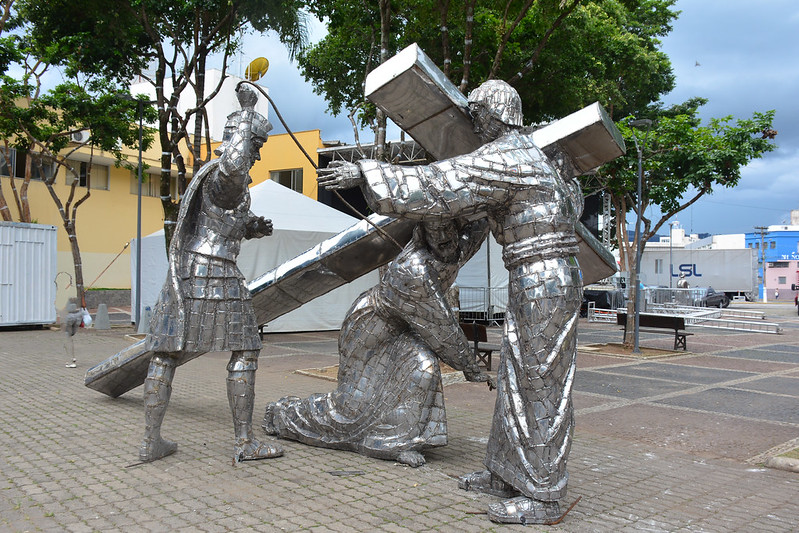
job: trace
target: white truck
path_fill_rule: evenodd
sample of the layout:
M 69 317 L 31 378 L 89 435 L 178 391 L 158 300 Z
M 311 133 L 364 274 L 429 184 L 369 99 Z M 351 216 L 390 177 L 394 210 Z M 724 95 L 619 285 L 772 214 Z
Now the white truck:
M 648 247 L 642 253 L 640 275 L 641 282 L 646 286 L 669 287 L 677 288 L 677 282 L 683 273 L 690 287 L 711 287 L 719 292 L 724 292 L 731 299 L 735 296 L 746 296 L 750 301 L 757 296 L 757 271 L 758 267 L 756 250 L 747 248 L 741 249 L 675 249 Z M 668 282 L 671 275 L 671 284 Z

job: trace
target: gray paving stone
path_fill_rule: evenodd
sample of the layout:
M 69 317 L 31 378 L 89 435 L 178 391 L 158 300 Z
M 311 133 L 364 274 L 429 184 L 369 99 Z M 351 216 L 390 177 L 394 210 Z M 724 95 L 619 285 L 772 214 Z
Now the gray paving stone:
M 702 392 L 660 400 L 656 403 L 679 406 L 716 413 L 722 413 L 761 419 L 788 422 L 794 424 L 799 424 L 799 397 L 787 397 L 778 395 L 728 388 L 714 388 Z
M 575 389 L 580 392 L 588 392 L 599 395 L 630 399 L 634 399 L 670 393 L 685 388 L 686 384 L 632 376 L 622 376 L 595 371 L 582 371 L 578 370 L 576 374 Z
M 497 498 L 460 491 L 452 477 L 481 468 L 495 394 L 469 384 L 447 386 L 445 393 L 451 444 L 426 454 L 428 464 L 416 470 L 346 452 L 330 451 L 284 441 L 285 458 L 231 466 L 232 430 L 225 392 L 226 354 L 208 354 L 179 369 L 163 432 L 180 443 L 177 454 L 152 464 L 133 466 L 143 422 L 141 390 L 134 390 L 113 401 L 82 386 L 82 372 L 70 372 L 54 354 L 64 351 L 60 334 L 44 331 L 0 332 L 0 505 L 0 531 L 219 531 L 242 530 L 269 531 L 455 531 L 791 531 L 797 529 L 799 478 L 794 474 L 761 468 L 719 457 L 712 448 L 685 450 L 653 446 L 624 432 L 594 433 L 579 421 L 602 411 L 614 414 L 613 426 L 624 429 L 631 406 L 673 405 L 705 417 L 710 432 L 718 413 L 753 417 L 799 431 L 795 396 L 785 390 L 799 377 L 799 328 L 787 328 L 777 344 L 770 337 L 696 332 L 690 343 L 709 352 L 700 365 L 689 366 L 691 354 L 657 362 L 613 357 L 590 369 L 579 367 L 577 386 L 588 397 L 607 398 L 580 411 L 569 466 L 571 477 L 567 501 L 583 498 L 562 524 L 552 527 L 497 526 L 478 513 Z M 268 335 L 257 378 L 256 420 L 265 403 L 289 394 L 303 395 L 330 390 L 335 384 L 292 373 L 297 369 L 335 361 L 335 332 Z M 122 348 L 127 343 L 118 329 L 102 334 L 82 331 L 74 338 L 82 370 Z M 589 324 L 580 331 L 580 343 L 619 342 L 616 326 Z M 773 361 L 741 370 L 712 365 L 731 356 Z M 334 477 L 331 470 L 364 470 L 362 476 Z M 44 442 L 45 446 L 31 450 L 30 443 Z
M 774 393 L 784 395 L 799 397 L 799 376 L 795 377 L 790 377 L 775 376 L 771 377 L 767 377 L 739 384 L 731 385 L 731 387 L 745 390 Z
M 789 363 L 797 363 L 797 355 L 794 353 L 783 351 L 777 351 L 759 348 L 757 349 L 732 350 L 723 353 L 715 354 L 726 357 L 733 357 L 766 361 Z
M 670 363 L 656 363 L 652 362 L 633 365 L 618 366 L 601 370 L 602 373 L 619 374 L 640 377 L 660 379 L 695 384 L 709 384 L 740 379 L 756 375 L 754 373 L 706 368 Z

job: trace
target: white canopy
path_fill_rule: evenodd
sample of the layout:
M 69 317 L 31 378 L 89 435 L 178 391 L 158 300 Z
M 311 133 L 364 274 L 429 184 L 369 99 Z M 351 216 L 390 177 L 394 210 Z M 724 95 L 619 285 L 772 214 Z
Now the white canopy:
M 293 258 L 317 244 L 356 223 L 357 219 L 293 191 L 272 181 L 267 180 L 251 188 L 251 211 L 255 214 L 273 220 L 273 236 L 242 242 L 238 265 L 243 275 L 249 281 Z M 275 332 L 335 330 L 339 328 L 348 309 L 360 293 L 378 283 L 377 271 L 370 273 L 270 322 L 266 331 Z M 166 277 L 168 266 L 165 250 L 163 229 L 142 238 L 142 282 L 141 317 L 145 320 L 145 308 L 154 306 Z M 136 254 L 137 244 L 133 238 L 131 256 L 132 308 L 135 304 Z
M 502 248 L 496 241 L 490 233 L 478 251 L 461 269 L 457 277 L 456 282 L 460 290 L 460 311 L 465 312 L 490 313 L 504 312 L 507 305 L 508 272 L 502 258 Z

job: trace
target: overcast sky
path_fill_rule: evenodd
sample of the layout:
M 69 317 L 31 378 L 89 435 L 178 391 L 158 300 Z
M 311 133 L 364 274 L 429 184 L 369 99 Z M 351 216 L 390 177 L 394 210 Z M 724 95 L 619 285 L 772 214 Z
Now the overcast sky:
M 746 166 L 738 187 L 731 189 L 721 188 L 675 217 L 687 231 L 694 233 L 743 233 L 753 231 L 754 226 L 790 223 L 790 210 L 799 208 L 799 89 L 799 3 L 795 0 L 678 0 L 676 8 L 682 12 L 674 24 L 673 32 L 663 40 L 663 49 L 670 57 L 677 80 L 675 91 L 663 97 L 666 104 L 678 103 L 696 95 L 708 98 L 710 102 L 700 110 L 704 119 L 729 115 L 746 119 L 755 111 L 777 110 L 774 127 L 779 133 L 776 139 L 779 149 Z M 274 37 L 251 36 L 248 40 L 247 57 L 241 64 L 261 55 L 270 59 L 270 69 L 262 83 L 268 87 L 282 114 L 293 130 L 321 129 L 323 139 L 351 142 L 355 139 L 347 116 L 332 117 L 326 111 L 327 105 L 302 78 L 295 67 L 288 61 L 284 49 Z M 314 24 L 313 39 L 318 40 L 325 33 L 320 24 Z M 275 123 L 274 134 L 284 131 L 272 114 L 269 119 Z M 658 214 L 650 211 L 649 216 L 659 218 Z

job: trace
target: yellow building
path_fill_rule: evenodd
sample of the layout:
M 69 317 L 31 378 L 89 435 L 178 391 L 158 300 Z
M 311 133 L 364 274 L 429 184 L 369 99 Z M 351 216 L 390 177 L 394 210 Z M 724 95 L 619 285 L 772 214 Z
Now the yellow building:
M 86 288 L 131 288 L 130 255 L 129 242 L 136 237 L 138 184 L 137 173 L 123 167 L 115 167 L 113 158 L 108 154 L 100 153 L 94 156 L 91 172 L 91 197 L 78 208 L 76 231 L 81 254 Z M 314 167 L 302 153 L 288 134 L 271 135 L 261 151 L 261 161 L 257 161 L 251 172 L 254 186 L 269 178 L 317 200 L 316 174 Z M 58 267 L 56 308 L 64 308 L 68 297 L 75 295 L 75 289 L 71 285 L 74 273 L 72 254 L 62 220 L 42 180 L 32 179 L 28 191 L 32 222 L 58 226 Z M 160 147 L 155 146 L 143 154 L 143 161 L 147 167 L 143 176 L 142 195 L 142 235 L 144 236 L 163 228 L 163 214 L 160 198 L 159 174 L 160 170 Z M 16 165 L 16 156 L 13 152 L 9 162 L 0 160 L 0 183 L 14 221 L 19 221 L 19 214 L 10 187 L 11 175 L 23 176 L 22 168 Z M 323 147 L 319 129 L 294 134 L 316 164 L 318 149 Z M 54 190 L 63 201 L 68 197 L 70 181 L 63 170 L 58 170 Z M 85 174 L 88 150 L 74 155 L 74 166 Z M 125 150 L 129 162 L 135 166 L 138 156 L 137 150 Z M 76 197 L 85 191 L 85 183 L 80 183 Z M 22 178 L 14 178 L 18 190 L 22 183 Z M 173 184 L 173 197 L 177 197 L 177 187 Z

